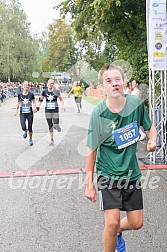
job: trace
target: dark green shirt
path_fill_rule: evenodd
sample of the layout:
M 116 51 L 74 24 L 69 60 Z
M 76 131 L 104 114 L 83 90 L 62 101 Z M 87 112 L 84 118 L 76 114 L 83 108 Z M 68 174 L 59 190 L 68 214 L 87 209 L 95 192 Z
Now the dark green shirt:
M 87 142 L 87 146 L 93 149 L 97 149 L 96 166 L 98 176 L 101 175 L 115 180 L 124 179 L 136 180 L 136 179 L 140 178 L 141 174 L 136 155 L 136 151 L 137 143 L 133 144 L 121 149 L 119 149 L 113 136 L 112 132 L 117 129 L 127 125 L 133 122 L 137 122 L 138 129 L 142 125 L 145 130 L 149 130 L 152 124 L 144 104 L 140 98 L 136 96 L 130 95 L 126 95 L 126 103 L 122 111 L 118 113 L 113 113 L 107 108 L 105 100 L 98 104 L 93 110 L 90 119 L 89 125 Z

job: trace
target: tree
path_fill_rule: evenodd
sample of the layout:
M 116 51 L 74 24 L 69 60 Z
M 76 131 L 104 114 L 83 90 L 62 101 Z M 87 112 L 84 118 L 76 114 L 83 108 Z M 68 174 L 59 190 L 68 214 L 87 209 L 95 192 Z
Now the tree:
M 39 52 L 38 44 L 36 40 L 31 37 L 29 29 L 29 23 L 27 22 L 27 18 L 23 10 L 22 10 L 20 2 L 16 0 L 11 0 L 7 1 L 0 1 L 0 18 L 1 22 L 0 39 L 0 79 L 4 81 L 22 81 L 26 79 L 32 80 L 32 73 L 38 70 L 37 56 Z
M 57 71 L 66 71 L 73 65 L 74 65 L 79 57 L 79 53 L 77 47 L 77 45 L 75 39 L 75 35 L 73 29 L 61 19 L 55 19 L 53 23 L 49 25 L 49 32 L 48 49 L 46 57 L 43 63 L 43 70 L 52 71 L 56 70 Z
M 82 40 L 87 40 L 91 35 L 95 40 L 99 31 L 108 45 L 114 46 L 119 53 L 119 57 L 129 61 L 131 63 L 134 70 L 134 75 L 143 80 L 145 80 L 148 73 L 147 63 L 146 24 L 145 12 L 146 6 L 146 1 L 122 0 L 82 0 L 74 1 L 66 0 L 61 3 L 58 7 L 60 7 L 62 16 L 64 16 L 68 13 L 70 13 L 72 18 L 72 24 L 77 34 L 78 39 Z

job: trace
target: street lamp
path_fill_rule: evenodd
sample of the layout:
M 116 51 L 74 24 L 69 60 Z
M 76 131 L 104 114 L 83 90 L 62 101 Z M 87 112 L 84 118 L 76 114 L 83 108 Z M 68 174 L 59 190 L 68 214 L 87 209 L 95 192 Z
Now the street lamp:
M 10 84 L 10 39 L 8 42 L 8 81 Z
M 54 71 L 51 75 L 54 80 L 55 82 L 56 80 L 56 71 Z

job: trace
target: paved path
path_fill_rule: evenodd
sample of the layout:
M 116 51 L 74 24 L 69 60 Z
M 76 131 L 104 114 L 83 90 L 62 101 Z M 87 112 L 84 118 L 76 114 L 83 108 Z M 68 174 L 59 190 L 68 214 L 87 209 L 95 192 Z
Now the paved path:
M 22 177 L 20 173 L 16 173 L 16 177 L 11 176 L 4 178 L 0 177 L 0 195 L 1 199 L 0 212 L 0 251 L 5 252 L 103 252 L 101 237 L 103 226 L 103 215 L 98 209 L 98 203 L 92 204 L 84 198 L 84 186 L 85 174 L 81 171 L 85 166 L 85 140 L 87 132 L 88 121 L 92 106 L 83 101 L 83 110 L 79 115 L 75 111 L 73 98 L 67 99 L 65 96 L 64 100 L 67 108 L 67 113 L 60 113 L 62 132 L 55 134 L 55 147 L 49 147 L 49 136 L 47 130 L 47 125 L 44 116 L 44 107 L 35 115 L 34 124 L 34 146 L 29 147 L 27 139 L 23 139 L 19 123 L 19 117 L 13 116 L 16 100 L 16 98 L 9 100 L 0 106 L 0 151 L 1 155 L 0 172 L 8 172 L 13 174 L 18 171 L 25 172 L 29 170 L 36 171 L 47 171 L 43 176 L 32 176 Z M 140 231 L 130 232 L 126 232 L 124 236 L 127 242 L 127 252 L 167 252 L 167 241 L 166 237 L 167 229 L 167 220 L 166 216 L 167 208 L 167 198 L 166 194 L 167 188 L 167 170 L 143 170 L 143 177 L 145 210 L 144 208 L 145 225 Z M 143 157 L 145 154 L 145 142 L 139 143 L 138 150 L 138 156 Z M 54 175 L 55 171 L 66 170 L 66 174 L 60 175 Z M 71 169 L 75 169 L 77 173 L 70 174 Z M 79 173 L 77 169 L 81 170 Z

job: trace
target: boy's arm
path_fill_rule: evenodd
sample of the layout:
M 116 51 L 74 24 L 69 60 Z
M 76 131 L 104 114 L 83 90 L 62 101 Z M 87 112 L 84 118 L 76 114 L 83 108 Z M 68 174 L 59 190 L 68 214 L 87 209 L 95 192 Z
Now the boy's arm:
M 94 181 L 94 172 L 96 157 L 97 151 L 92 149 L 88 147 L 87 146 L 87 150 L 86 165 L 86 182 L 85 197 L 87 197 L 90 201 L 94 203 L 96 201 L 97 197 L 96 188 L 95 190 Z
M 147 145 L 147 150 L 150 152 L 154 152 L 156 149 L 156 140 L 157 132 L 155 126 L 152 125 L 148 131 L 147 130 L 147 135 L 149 139 Z

